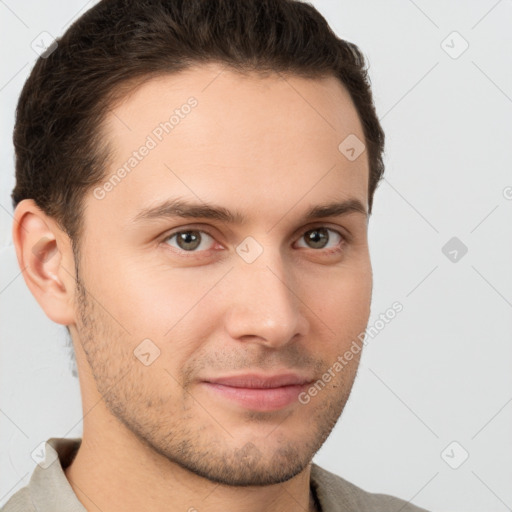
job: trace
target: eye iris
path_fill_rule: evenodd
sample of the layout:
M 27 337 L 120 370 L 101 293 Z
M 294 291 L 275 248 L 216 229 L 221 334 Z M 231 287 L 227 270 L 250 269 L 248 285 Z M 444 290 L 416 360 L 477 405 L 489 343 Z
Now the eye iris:
M 327 243 L 329 238 L 328 231 L 324 228 L 319 228 L 306 232 L 305 237 L 312 248 L 323 248 Z
M 176 233 L 177 243 L 180 248 L 184 250 L 192 250 L 197 248 L 201 242 L 201 234 L 197 231 L 185 231 L 185 232 Z M 317 228 L 307 232 L 304 236 L 311 247 L 316 248 L 324 248 L 329 239 L 328 230 L 324 228 Z
M 177 234 L 177 243 L 180 248 L 185 250 L 189 250 L 197 248 L 201 242 L 201 235 L 196 231 L 188 231 L 182 232 Z

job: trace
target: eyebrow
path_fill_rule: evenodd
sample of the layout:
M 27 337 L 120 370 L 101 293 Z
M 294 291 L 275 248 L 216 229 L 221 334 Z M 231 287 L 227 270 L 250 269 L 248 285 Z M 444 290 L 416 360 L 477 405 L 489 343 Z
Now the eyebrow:
M 138 211 L 132 221 L 134 223 L 140 223 L 153 220 L 178 217 L 189 219 L 212 219 L 231 224 L 243 224 L 246 220 L 245 216 L 239 211 L 231 211 L 223 207 L 212 204 L 194 202 L 180 198 L 168 199 L 158 204 L 144 208 Z M 338 202 L 333 202 L 317 205 L 312 207 L 305 212 L 301 219 L 303 221 L 308 221 L 320 218 L 345 216 L 351 213 L 358 213 L 368 217 L 366 209 L 360 200 L 356 198 L 351 198 Z

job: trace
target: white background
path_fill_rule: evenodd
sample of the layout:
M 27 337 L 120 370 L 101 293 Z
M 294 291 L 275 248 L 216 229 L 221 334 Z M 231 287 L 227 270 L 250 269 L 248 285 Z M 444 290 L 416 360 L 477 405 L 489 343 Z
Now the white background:
M 405 309 L 367 344 L 351 399 L 330 438 L 313 460 L 367 490 L 400 496 L 432 511 L 501 512 L 512 509 L 512 270 L 512 207 L 511 192 L 512 182 L 512 1 L 422 1 L 313 1 L 339 36 L 357 44 L 367 56 L 378 113 L 387 136 L 385 179 L 376 192 L 369 236 L 374 275 L 374 292 L 370 325 L 398 299 Z M 16 262 L 11 237 L 12 209 L 9 195 L 14 184 L 12 133 L 15 105 L 22 86 L 37 57 L 30 44 L 43 30 L 60 37 L 71 21 L 92 5 L 79 0 L 42 2 L 5 0 L 0 3 L 2 69 L 0 83 L 2 114 L 0 216 L 0 304 L 1 326 L 0 361 L 0 504 L 29 480 L 35 465 L 29 453 L 48 437 L 81 437 L 81 411 L 78 381 L 73 375 L 64 328 L 48 320 L 28 290 Z M 468 247 L 468 252 L 454 264 L 441 250 L 454 235 Z M 452 469 L 440 455 L 453 440 L 460 444 L 447 454 L 453 466 L 465 449 L 470 457 L 457 469 Z M 456 30 L 470 46 L 459 58 L 450 57 L 462 49 L 463 40 L 451 33 Z

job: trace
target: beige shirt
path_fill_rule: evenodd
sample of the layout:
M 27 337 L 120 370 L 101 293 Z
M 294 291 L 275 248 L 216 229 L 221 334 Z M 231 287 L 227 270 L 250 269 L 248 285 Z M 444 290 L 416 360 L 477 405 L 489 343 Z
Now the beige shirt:
M 85 508 L 77 498 L 65 475 L 64 470 L 72 461 L 81 443 L 81 438 L 51 438 L 44 443 L 46 451 L 44 461 L 38 463 L 27 486 L 20 489 L 9 499 L 0 512 L 87 512 Z M 428 512 L 424 509 L 419 508 L 401 499 L 386 495 L 369 493 L 338 476 L 325 470 L 313 463 L 311 470 L 311 489 L 319 507 L 322 512 Z

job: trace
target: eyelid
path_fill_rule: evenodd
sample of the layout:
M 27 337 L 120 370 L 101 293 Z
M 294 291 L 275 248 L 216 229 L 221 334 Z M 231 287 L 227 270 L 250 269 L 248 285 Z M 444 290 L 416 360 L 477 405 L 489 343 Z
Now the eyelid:
M 341 236 L 348 241 L 351 239 L 351 235 L 347 228 L 337 224 L 332 224 L 328 222 L 316 221 L 309 225 L 300 229 L 297 234 L 303 234 L 307 232 L 316 228 L 325 228 L 337 232 Z

